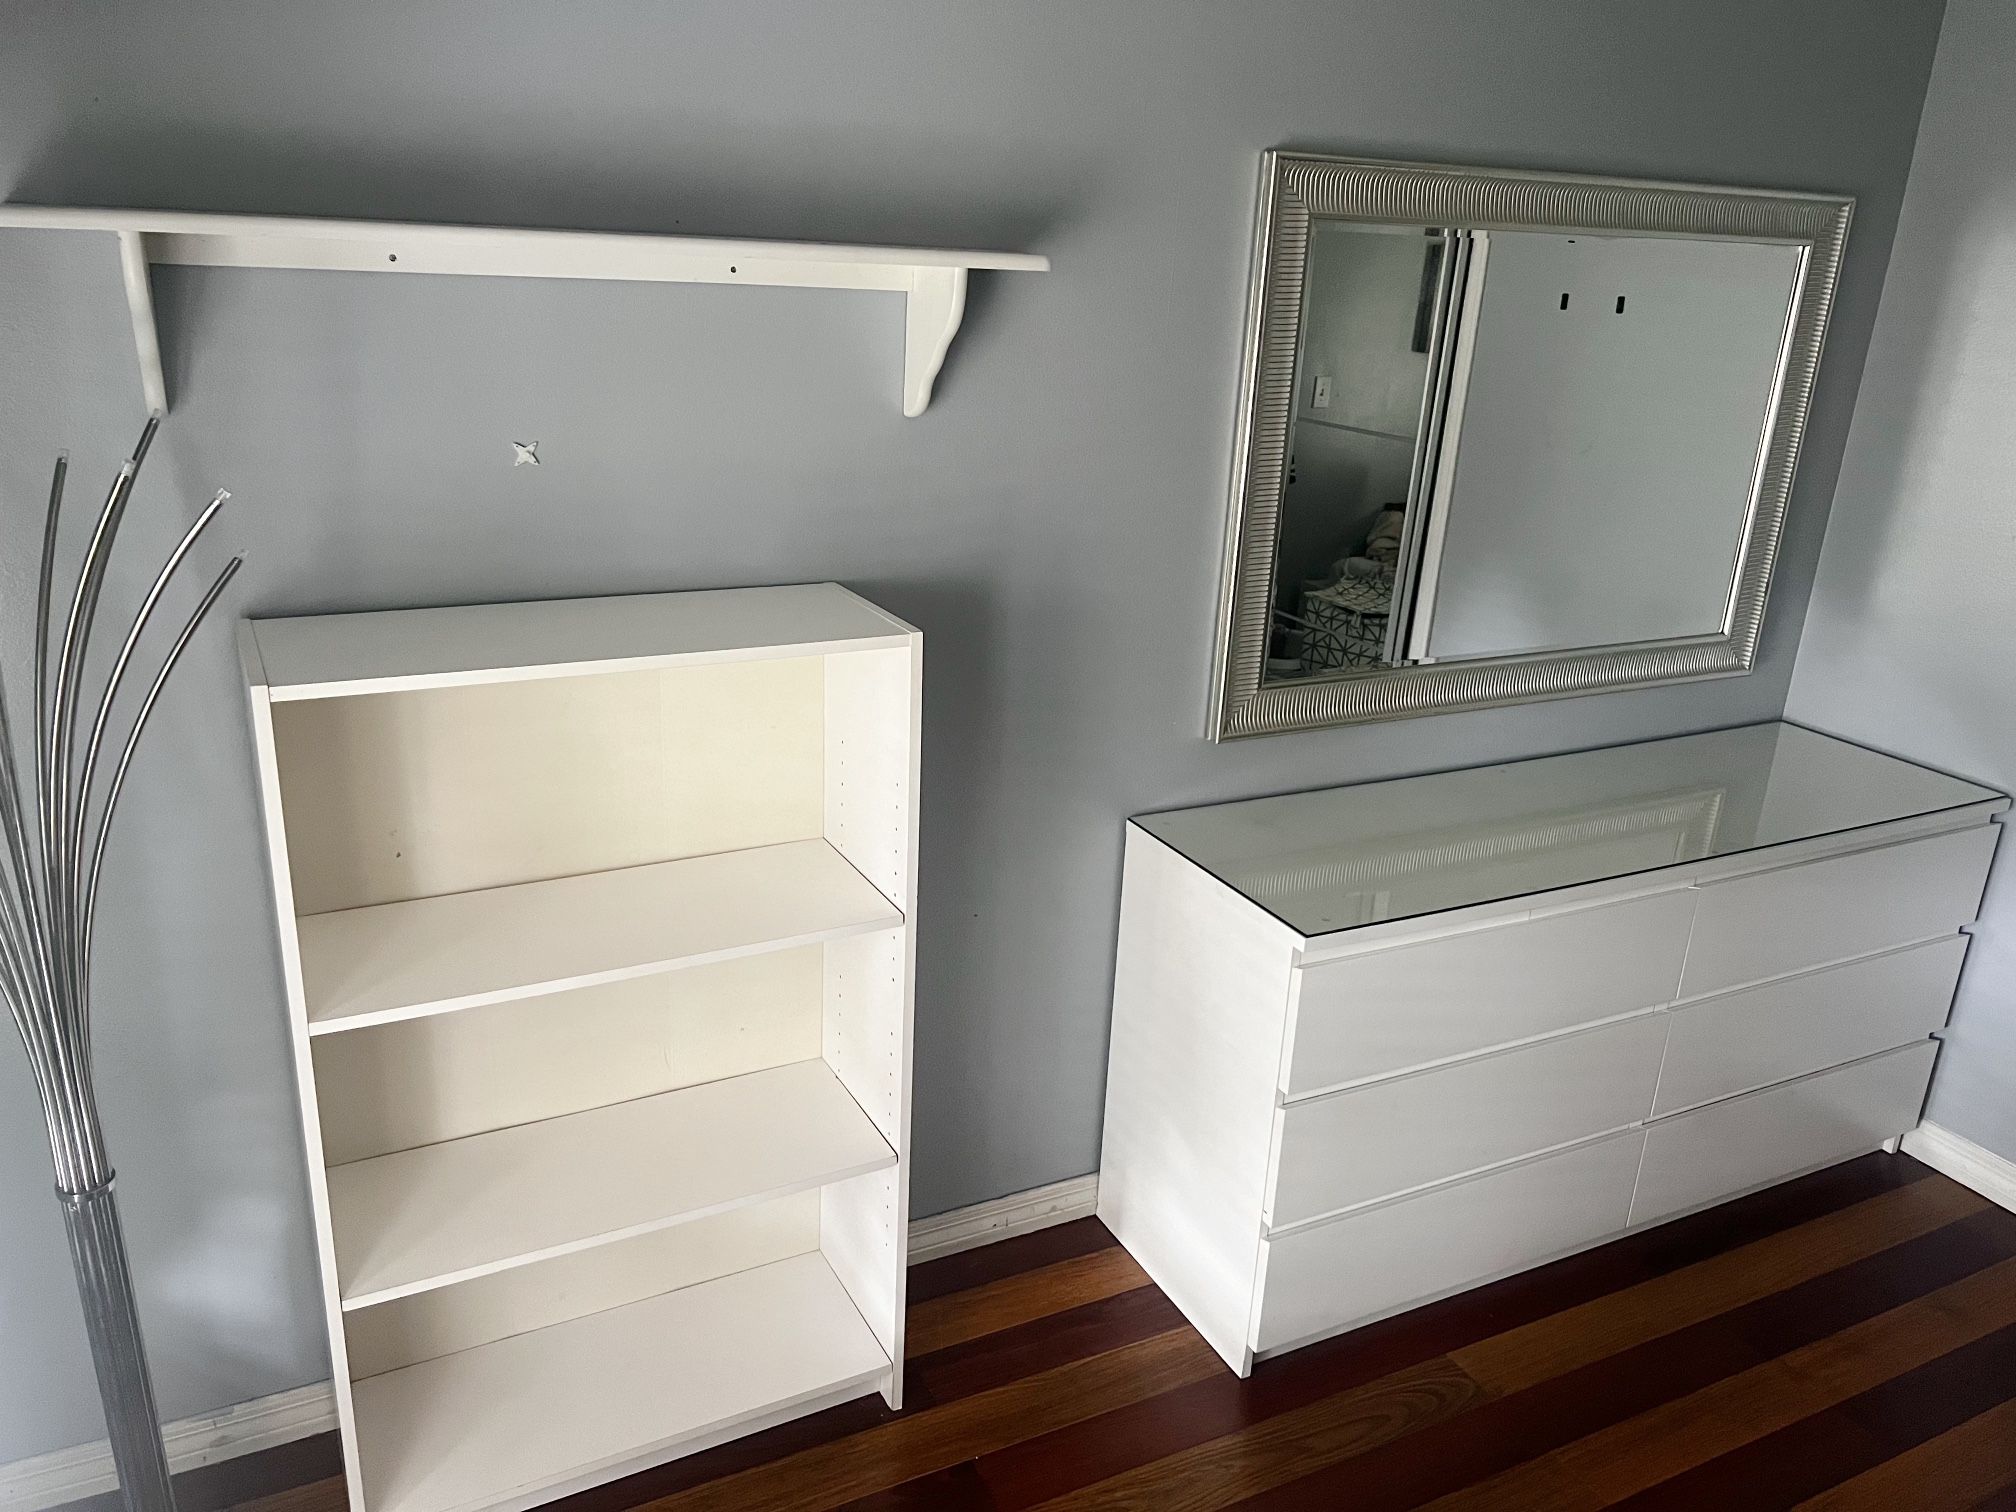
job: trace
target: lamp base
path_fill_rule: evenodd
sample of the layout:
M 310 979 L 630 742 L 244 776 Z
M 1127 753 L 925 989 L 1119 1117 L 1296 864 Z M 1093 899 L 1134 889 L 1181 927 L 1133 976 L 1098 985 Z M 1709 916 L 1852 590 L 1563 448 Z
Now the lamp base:
M 174 1499 L 112 1181 L 78 1194 L 59 1192 L 114 1462 L 127 1512 L 174 1512 Z

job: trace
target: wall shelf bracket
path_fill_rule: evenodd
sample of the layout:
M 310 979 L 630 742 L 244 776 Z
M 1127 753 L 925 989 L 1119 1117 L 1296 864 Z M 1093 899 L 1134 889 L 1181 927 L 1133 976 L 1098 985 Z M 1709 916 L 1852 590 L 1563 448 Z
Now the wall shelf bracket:
M 697 237 L 149 211 L 0 205 L 0 226 L 115 234 L 147 411 L 165 413 L 168 401 L 148 272 L 156 264 L 328 271 L 591 279 L 876 290 L 902 293 L 906 301 L 902 406 L 905 416 L 922 415 L 963 315 L 971 270 L 1048 271 L 1048 259 L 1038 255 L 796 242 L 766 242 Z
M 123 231 L 117 234 L 122 279 L 136 350 L 144 405 L 149 415 L 164 415 L 168 406 L 165 378 L 158 337 L 144 237 L 139 232 Z
M 903 400 L 906 417 L 920 416 L 929 404 L 934 384 L 953 340 L 963 320 L 968 276 L 965 268 L 921 267 L 912 270 L 912 285 L 906 296 Z

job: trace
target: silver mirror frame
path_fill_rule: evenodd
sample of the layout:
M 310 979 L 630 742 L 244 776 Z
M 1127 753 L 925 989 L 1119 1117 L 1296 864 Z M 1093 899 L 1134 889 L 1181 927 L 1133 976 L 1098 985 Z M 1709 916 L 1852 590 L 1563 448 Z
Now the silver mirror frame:
M 1852 198 L 1544 173 L 1372 161 L 1275 150 L 1263 157 L 1220 601 L 1218 642 L 1208 735 L 1219 740 L 1735 675 L 1751 671 L 1854 203 Z M 1803 266 L 1781 352 L 1774 402 L 1762 436 L 1727 619 L 1722 634 L 1578 651 L 1394 668 L 1268 685 L 1263 681 L 1311 221 L 1316 216 L 1413 225 L 1600 233 L 1630 232 L 1771 242 L 1803 248 Z

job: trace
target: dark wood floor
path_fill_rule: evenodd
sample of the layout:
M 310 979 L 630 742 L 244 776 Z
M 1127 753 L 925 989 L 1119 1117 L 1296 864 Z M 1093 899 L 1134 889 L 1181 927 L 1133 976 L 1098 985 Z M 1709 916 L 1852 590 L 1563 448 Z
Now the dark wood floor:
M 1088 1220 L 922 1266 L 913 1273 L 906 1411 L 856 1403 L 568 1499 L 565 1512 L 812 1512 L 816 1509 L 1143 1509 L 1613 1508 L 1648 1509 L 2016 1509 L 2016 1217 L 1907 1158 L 1876 1155 L 1264 1364 L 1244 1383 L 1231 1375 L 1098 1223 Z M 340 1512 L 332 1443 L 323 1440 L 197 1472 L 185 1482 L 184 1512 L 243 1502 L 255 1489 L 325 1475 L 250 1502 L 260 1512 Z

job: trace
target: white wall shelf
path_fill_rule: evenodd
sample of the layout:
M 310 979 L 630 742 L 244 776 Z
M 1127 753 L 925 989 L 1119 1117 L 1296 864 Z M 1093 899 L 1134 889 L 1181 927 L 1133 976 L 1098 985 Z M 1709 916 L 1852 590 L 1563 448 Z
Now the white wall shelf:
M 332 1167 L 327 1174 L 342 1302 L 347 1311 L 602 1244 L 893 1166 L 897 1156 L 824 1062 L 811 1060 Z M 455 1224 L 442 1225 L 441 1213 L 459 1209 Z
M 150 413 L 166 412 L 168 401 L 149 280 L 150 265 L 166 265 L 729 284 L 890 291 L 906 296 L 902 408 L 907 416 L 922 415 L 963 313 L 971 270 L 1048 271 L 1048 258 L 1029 254 L 725 239 L 698 237 L 141 210 L 0 205 L 0 226 L 107 233 L 116 235 L 146 407 Z
M 835 584 L 253 621 L 241 631 L 351 1512 L 509 1512 L 875 1389 L 900 1408 L 907 1228 L 921 635 Z
M 880 1346 L 828 1264 L 814 1252 L 364 1379 L 355 1384 L 357 1426 L 364 1445 L 363 1474 L 380 1512 L 512 1512 L 871 1390 L 890 1368 Z
M 605 983 L 898 926 L 903 916 L 825 840 L 807 840 L 600 872 L 304 916 L 298 922 L 303 983 L 311 1034 L 340 1031 Z

